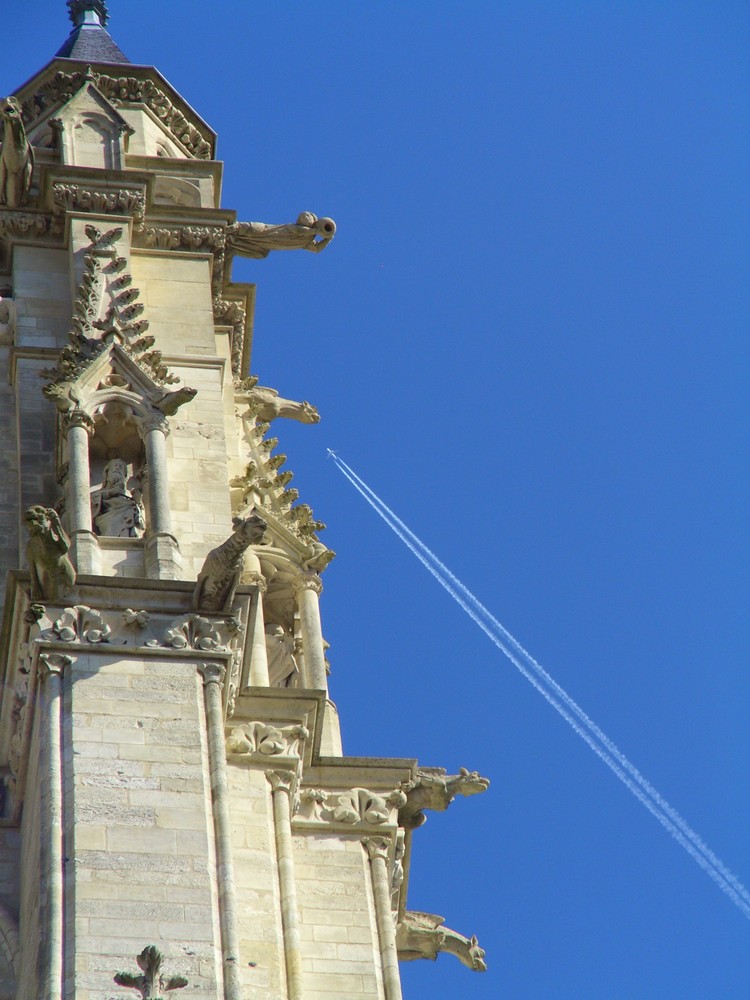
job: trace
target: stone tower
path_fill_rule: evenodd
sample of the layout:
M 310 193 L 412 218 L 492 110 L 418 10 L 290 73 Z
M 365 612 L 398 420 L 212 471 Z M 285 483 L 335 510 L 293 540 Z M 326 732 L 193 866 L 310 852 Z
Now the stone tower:
M 230 280 L 233 255 L 261 258 L 281 249 L 324 250 L 336 233 L 333 221 L 305 212 L 288 225 L 241 222 L 218 202 L 222 165 L 214 159 L 215 134 L 154 68 L 131 64 L 106 31 L 107 9 L 103 0 L 67 0 L 74 31 L 52 61 L 0 105 L 0 321 L 2 448 L 0 571 L 4 589 L 0 750 L 4 794 L 0 832 L 0 1000 L 100 1000 L 178 990 L 202 1000 L 399 1000 L 398 961 L 452 952 L 471 969 L 485 969 L 478 943 L 444 927 L 441 918 L 405 907 L 412 836 L 428 809 L 445 810 L 455 796 L 483 791 L 489 782 L 475 773 L 419 768 L 414 760 L 353 758 L 343 755 L 335 706 L 329 698 L 319 608 L 322 572 L 334 556 L 317 537 L 322 526 L 292 489 L 273 435 L 282 418 L 316 423 L 317 410 L 257 384 L 249 369 L 255 287 Z

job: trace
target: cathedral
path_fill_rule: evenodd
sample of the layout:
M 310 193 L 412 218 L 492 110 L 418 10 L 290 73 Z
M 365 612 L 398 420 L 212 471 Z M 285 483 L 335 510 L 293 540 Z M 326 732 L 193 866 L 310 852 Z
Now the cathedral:
M 0 824 L 0 1000 L 84 1000 L 181 995 L 207 1000 L 401 1000 L 400 962 L 450 954 L 472 971 L 485 971 L 484 951 L 465 928 L 454 931 L 439 916 L 407 908 L 409 865 L 426 812 L 486 790 L 490 782 L 476 772 L 451 773 L 410 759 L 348 757 L 343 752 L 337 708 L 331 699 L 319 600 L 333 554 L 319 538 L 323 526 L 293 488 L 278 446 L 285 420 L 317 423 L 316 408 L 256 382 L 251 363 L 255 286 L 231 280 L 234 256 L 259 259 L 280 251 L 325 252 L 335 237 L 335 222 L 305 210 L 288 223 L 241 221 L 219 202 L 222 170 L 212 129 L 153 67 L 131 63 L 108 32 L 104 0 L 67 0 L 72 32 L 52 60 L 0 103 L 0 314 L 2 450 L 0 581 L 3 588 L 0 725 L 3 802 Z

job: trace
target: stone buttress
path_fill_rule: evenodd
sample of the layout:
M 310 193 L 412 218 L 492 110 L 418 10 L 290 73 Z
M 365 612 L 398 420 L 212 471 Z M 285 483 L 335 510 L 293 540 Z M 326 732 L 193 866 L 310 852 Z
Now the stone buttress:
M 281 249 L 324 250 L 336 233 L 333 221 L 304 211 L 291 224 L 244 223 L 218 204 L 222 165 L 214 159 L 215 134 L 153 68 L 130 64 L 106 31 L 106 4 L 71 0 L 73 32 L 57 57 L 0 105 L 0 354 L 7 376 L 0 386 L 0 415 L 5 432 L 0 458 L 0 567 L 4 589 L 0 750 L 4 794 L 0 832 L 0 1000 L 89 1000 L 181 989 L 203 1000 L 400 1000 L 398 961 L 452 952 L 471 969 L 485 969 L 479 943 L 444 927 L 441 917 L 407 910 L 406 891 L 413 833 L 428 809 L 443 810 L 457 796 L 484 791 L 489 783 L 473 771 L 453 775 L 403 759 L 358 759 L 343 755 L 336 710 L 328 694 L 327 663 L 320 616 L 321 575 L 332 558 L 310 507 L 299 502 L 273 435 L 284 419 L 317 422 L 314 406 L 285 398 L 249 375 L 255 287 L 230 280 L 234 254 L 259 259 Z

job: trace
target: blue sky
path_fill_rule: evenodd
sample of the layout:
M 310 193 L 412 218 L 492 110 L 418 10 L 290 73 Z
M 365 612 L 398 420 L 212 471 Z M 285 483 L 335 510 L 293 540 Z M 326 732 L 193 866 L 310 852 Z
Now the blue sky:
M 284 3 L 112 1 L 110 33 L 133 62 L 155 64 L 219 133 L 219 155 L 226 163 L 223 202 L 245 220 L 288 222 L 304 209 L 337 219 L 336 241 L 321 255 L 291 253 L 235 263 L 235 279 L 258 282 L 253 370 L 265 384 L 318 405 L 324 420 L 314 427 L 278 423 L 277 432 L 302 497 L 329 526 L 323 539 L 340 554 L 326 572 L 322 610 L 347 753 L 415 757 L 427 765 L 476 768 L 493 779 L 490 791 L 433 815 L 415 835 L 409 906 L 439 914 L 486 947 L 489 972 L 475 976 L 448 957 L 403 967 L 405 1000 L 665 1000 L 738 1000 L 748 995 L 747 920 L 495 649 L 369 509 L 324 454 L 335 447 L 548 669 L 741 879 L 750 882 L 748 764 L 747 281 L 749 214 L 750 10 L 745 2 L 663 2 Z M 47 62 L 68 32 L 63 0 L 38 0 L 32 17 L 13 16 L 13 49 L 3 57 L 2 87 L 9 92 Z

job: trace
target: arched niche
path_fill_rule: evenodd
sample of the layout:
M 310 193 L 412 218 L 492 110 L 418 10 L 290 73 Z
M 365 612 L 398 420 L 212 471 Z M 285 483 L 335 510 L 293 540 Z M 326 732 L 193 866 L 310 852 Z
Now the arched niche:
M 89 467 L 92 525 L 93 534 L 101 538 L 141 538 L 145 534 L 147 523 L 144 500 L 146 472 L 145 449 L 139 431 L 138 418 L 130 402 L 116 397 L 101 402 L 94 410 L 93 421 L 94 431 L 89 443 Z
M 74 165 L 109 169 L 121 169 L 120 133 L 115 123 L 105 115 L 87 111 L 72 122 L 72 151 Z

